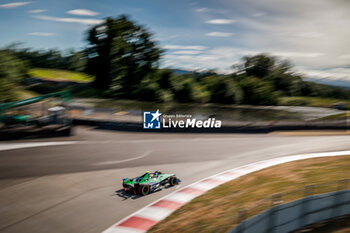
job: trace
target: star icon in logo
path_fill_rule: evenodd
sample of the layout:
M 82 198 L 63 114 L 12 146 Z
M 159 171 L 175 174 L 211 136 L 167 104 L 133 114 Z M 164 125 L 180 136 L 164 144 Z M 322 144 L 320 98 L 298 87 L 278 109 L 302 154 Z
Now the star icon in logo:
M 153 117 L 151 121 L 152 122 L 157 119 L 157 121 L 160 115 L 161 117 L 161 113 L 159 113 L 159 108 L 156 112 L 151 114 Z

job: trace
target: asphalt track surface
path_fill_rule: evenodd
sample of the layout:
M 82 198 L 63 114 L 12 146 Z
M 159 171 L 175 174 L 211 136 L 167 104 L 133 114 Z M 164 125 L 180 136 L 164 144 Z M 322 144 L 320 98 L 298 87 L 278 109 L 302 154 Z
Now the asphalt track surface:
M 295 154 L 346 150 L 350 149 L 350 139 L 349 135 L 337 136 L 288 136 L 269 134 L 207 134 L 135 133 L 97 130 L 90 128 L 77 127 L 76 137 L 13 141 L 0 143 L 0 232 L 101 232 L 116 222 L 161 197 L 173 192 L 176 188 L 190 184 L 201 179 L 225 170 L 262 160 Z M 182 181 L 180 186 L 165 189 L 144 197 L 131 196 L 125 195 L 120 197 L 121 179 L 125 177 L 133 177 L 155 169 L 168 173 L 175 173 Z M 52 142 L 44 145 L 32 143 Z

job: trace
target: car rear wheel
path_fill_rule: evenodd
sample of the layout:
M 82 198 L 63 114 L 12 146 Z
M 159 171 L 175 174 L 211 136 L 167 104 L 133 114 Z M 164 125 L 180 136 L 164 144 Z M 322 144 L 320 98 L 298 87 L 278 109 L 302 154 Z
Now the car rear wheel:
M 140 188 L 140 194 L 144 196 L 149 194 L 150 190 L 150 189 L 149 185 L 141 185 Z
M 169 178 L 169 184 L 172 186 L 177 185 L 178 181 L 177 182 L 177 177 L 175 176 L 173 176 Z

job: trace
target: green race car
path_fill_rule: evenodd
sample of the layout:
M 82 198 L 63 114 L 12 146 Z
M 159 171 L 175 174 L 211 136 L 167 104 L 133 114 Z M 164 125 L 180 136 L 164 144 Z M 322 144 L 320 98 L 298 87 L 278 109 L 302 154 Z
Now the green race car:
M 132 191 L 135 195 L 137 194 L 146 195 L 152 192 L 156 191 L 160 189 L 167 184 L 171 186 L 178 184 L 178 180 L 175 174 L 164 174 L 158 171 L 157 171 L 153 173 L 147 172 L 141 176 L 132 179 L 124 178 L 122 182 L 125 191 Z

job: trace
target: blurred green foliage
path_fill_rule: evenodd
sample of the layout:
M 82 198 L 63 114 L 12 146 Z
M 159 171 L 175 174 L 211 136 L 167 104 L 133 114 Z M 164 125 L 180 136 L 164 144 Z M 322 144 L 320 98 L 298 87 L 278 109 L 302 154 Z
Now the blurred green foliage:
M 28 48 L 21 48 L 19 43 L 14 43 L 5 48 L 4 50 L 15 54 L 17 58 L 26 61 L 29 66 L 33 68 L 42 68 L 57 69 L 73 71 L 80 72 L 85 72 L 87 62 L 87 58 L 85 50 L 80 51 L 76 51 L 72 49 L 62 52 L 56 49 L 44 50 L 35 50 Z
M 28 68 L 27 63 L 17 58 L 13 53 L 9 51 L 4 50 L 0 52 L 0 103 L 16 100 L 17 98 L 16 91 L 19 84 L 26 76 Z
M 242 103 L 243 99 L 243 94 L 242 89 L 237 82 L 236 82 L 231 78 L 227 76 L 222 76 L 212 75 L 203 78 L 202 83 L 207 91 L 209 96 L 209 100 L 208 102 L 218 103 L 233 104 L 238 104 Z
M 239 86 L 241 87 L 244 94 L 244 104 L 259 105 L 276 105 L 278 100 L 278 93 L 274 90 L 273 85 L 256 77 L 252 76 L 248 76 L 243 79 L 239 82 Z

